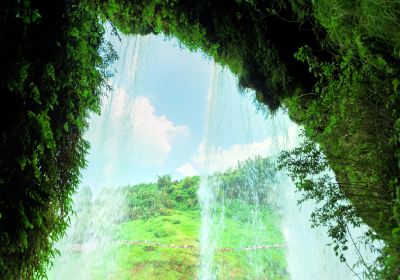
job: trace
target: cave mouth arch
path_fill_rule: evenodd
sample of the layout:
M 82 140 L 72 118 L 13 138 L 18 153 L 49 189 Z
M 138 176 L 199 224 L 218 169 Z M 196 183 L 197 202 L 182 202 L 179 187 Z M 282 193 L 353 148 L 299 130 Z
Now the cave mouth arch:
M 234 116 L 242 115 L 244 114 L 251 115 L 250 112 L 245 110 L 241 111 L 234 110 L 232 105 L 228 102 L 223 102 L 223 100 L 229 99 L 234 99 L 232 95 L 231 94 L 229 98 L 226 94 L 224 95 L 222 90 L 219 91 L 214 94 L 218 94 L 217 100 L 218 98 L 219 100 L 220 106 L 214 105 L 217 109 L 213 109 L 219 112 L 223 110 L 218 110 L 218 107 L 221 107 L 221 103 L 224 103 L 223 109 L 228 111 L 229 116 L 225 116 L 225 118 L 228 118 Z M 113 213 L 108 213 L 107 215 L 106 211 L 99 211 L 101 210 L 97 211 L 102 214 L 103 217 L 108 217 L 105 219 L 109 221 L 109 223 L 108 227 L 111 228 L 113 227 L 112 222 L 115 217 L 119 215 L 117 210 L 111 207 Z M 262 120 L 258 119 L 261 123 L 257 123 L 257 125 L 251 124 L 247 124 L 257 131 L 261 131 L 262 129 L 262 124 L 260 124 L 267 120 L 264 120 L 261 115 Z M 245 126 L 247 125 L 238 125 L 236 121 L 232 122 L 236 124 L 237 127 L 236 131 L 237 130 L 241 129 L 241 132 L 247 132 L 244 134 L 253 134 L 248 131 L 246 131 L 250 128 Z M 80 249 L 84 255 L 85 251 L 85 244 L 86 243 L 82 242 L 84 244 L 74 244 L 73 249 L 74 248 L 79 252 Z M 113 138 L 117 138 L 121 137 L 114 129 L 114 133 L 107 133 L 103 126 L 102 130 L 100 128 L 101 134 L 108 134 L 112 135 Z M 268 146 L 269 142 L 267 141 L 260 141 L 262 142 L 251 143 L 257 145 L 249 145 L 249 149 L 251 149 L 250 147 L 258 147 L 263 144 L 267 144 Z M 118 118 L 114 117 L 112 112 L 103 112 L 103 114 L 108 114 L 107 118 L 116 121 L 117 119 Z M 112 148 L 112 146 L 111 148 L 109 142 L 108 145 L 106 140 L 105 143 L 104 147 L 99 150 L 110 149 L 114 152 L 116 151 Z M 289 231 L 293 231 L 293 228 L 296 228 L 296 232 L 299 237 L 301 235 L 298 233 L 302 231 L 299 228 L 301 227 L 297 226 L 292 227 Z M 221 116 L 223 119 L 223 114 L 219 115 L 217 115 L 216 119 L 218 124 L 223 124 L 223 122 L 221 122 Z M 119 53 L 136 53 L 136 47 L 135 48 L 135 50 L 130 50 L 127 52 L 122 50 L 122 52 L 120 49 Z M 262 233 L 262 228 L 261 223 L 256 225 L 260 226 L 256 232 L 258 235 L 261 231 Z M 236 130 L 235 129 L 230 129 L 228 126 L 228 131 L 231 131 L 231 135 L 228 136 L 231 136 L 229 137 L 234 139 L 234 134 L 232 130 Z M 82 268 L 87 266 L 83 264 L 86 264 L 87 260 L 82 259 L 80 262 L 82 264 Z M 116 122 L 112 123 L 108 123 L 108 126 L 112 126 L 113 128 L 118 126 Z M 128 59 L 126 60 L 131 61 L 135 61 L 138 59 L 133 58 L 128 55 L 127 54 Z M 126 242 L 128 243 L 131 242 L 141 244 L 140 241 L 134 240 L 130 240 Z M 67 264 L 69 259 L 65 259 L 61 262 L 63 266 Z M 106 103 L 107 104 L 103 104 L 106 110 L 110 107 L 114 107 L 113 106 Z M 317 236 L 321 234 L 315 232 L 310 234 L 310 232 L 309 231 L 307 236 L 314 234 L 313 236 Z M 139 74 L 127 74 L 128 78 L 130 76 L 136 77 L 141 75 Z M 132 69 L 132 66 L 127 63 L 128 65 L 125 66 L 124 69 Z M 298 216 L 292 215 L 297 218 L 292 219 L 297 222 L 301 220 Z M 127 99 L 128 98 L 122 98 L 120 99 L 125 101 L 127 105 L 130 103 Z M 136 46 L 136 42 L 132 40 L 130 44 L 128 44 L 132 46 Z M 122 75 L 127 75 L 122 71 L 117 71 L 117 74 Z M 256 247 L 260 246 L 258 247 L 267 246 L 262 244 L 261 245 L 257 243 L 257 244 L 252 246 Z M 101 181 L 102 183 L 108 181 L 104 179 L 100 179 L 102 180 L 96 180 L 96 183 L 97 182 Z M 158 245 L 155 242 L 153 245 L 149 243 L 150 245 L 148 246 L 153 246 L 157 248 Z M 103 269 L 109 265 L 111 265 L 104 262 L 103 267 Z M 268 128 L 264 128 L 264 130 L 271 130 L 270 126 L 266 127 Z M 122 119 L 123 122 L 129 122 L 129 120 L 127 119 Z M 233 90 L 233 94 L 239 95 L 239 93 Z M 91 157 L 88 161 L 92 160 L 96 161 L 95 158 Z M 99 253 L 94 254 L 97 255 L 95 256 L 100 256 L 103 254 Z M 161 63 L 161 61 L 158 65 L 158 67 L 162 68 Z M 260 265 L 260 261 L 259 260 L 254 262 Z M 174 72 L 173 67 L 168 71 Z M 308 251 L 303 251 L 306 252 L 314 252 L 316 251 L 306 250 Z M 224 82 L 225 78 L 221 78 L 221 82 Z M 114 88 L 114 91 L 119 91 L 118 88 Z M 100 198 L 99 203 L 100 206 L 102 201 L 102 200 Z M 335 264 L 336 259 L 335 259 L 331 262 Z M 116 146 L 122 146 L 117 143 L 116 142 Z M 284 270 L 278 270 L 283 273 L 284 273 Z M 160 59 L 155 58 L 155 60 L 160 61 Z M 118 76 L 114 78 L 118 81 Z M 108 194 L 106 195 L 111 196 L 115 197 L 113 195 Z M 90 251 L 89 252 L 90 255 L 94 255 Z M 316 258 L 317 254 L 316 254 L 312 257 Z M 319 271 L 319 269 L 314 269 L 314 271 Z M 245 107 L 247 106 L 241 105 L 241 107 Z M 250 120 L 248 120 L 244 122 L 250 122 Z M 119 196 L 115 196 L 116 200 Z M 141 97 L 135 96 L 136 98 L 140 98 Z M 130 109 L 130 106 L 125 107 Z M 251 228 L 249 228 L 248 231 L 251 231 Z M 258 267 L 259 271 L 262 268 Z M 74 275 L 73 272 L 71 272 L 71 275 Z M 307 258 L 303 258 L 305 259 L 309 259 L 308 256 Z M 122 60 L 125 60 L 123 56 Z M 131 63 L 135 65 L 135 62 Z M 217 81 L 216 84 L 220 84 Z M 169 97 L 173 99 L 173 96 Z M 218 103 L 218 100 L 214 102 Z M 93 144 L 92 148 L 95 148 Z M 120 159 L 116 159 L 117 162 Z M 266 237 L 269 234 L 265 234 Z M 229 247 L 228 247 L 228 249 L 233 249 Z M 111 259 L 109 263 L 112 263 Z M 126 155 L 125 151 L 123 154 Z M 90 130 L 90 125 L 89 127 L 89 132 Z M 94 144 L 92 141 L 90 143 Z M 137 70 L 140 72 L 140 69 Z M 165 116 L 168 118 L 168 115 Z M 298 243 L 302 243 L 300 242 L 295 242 Z M 280 267 L 280 264 L 277 266 Z M 279 146 L 279 144 L 275 145 Z M 89 165 L 90 167 L 90 163 L 89 161 Z M 233 214 L 231 213 L 231 215 L 235 215 Z M 107 235 L 105 238 L 107 239 Z M 98 237 L 99 239 L 102 237 Z M 333 256 L 333 252 L 331 255 Z M 299 273 L 299 271 L 295 272 Z M 344 273 L 343 271 L 340 273 Z M 246 241 L 250 242 L 249 240 Z M 261 278 L 260 274 L 259 277 Z M 142 47 L 145 48 L 145 46 Z M 169 79 L 172 80 L 172 78 Z M 246 119 L 246 117 L 243 118 Z M 292 203 L 295 204 L 295 202 Z M 104 207 L 107 208 L 107 206 Z M 77 271 L 79 271 L 78 268 Z M 118 97 L 113 97 L 116 98 Z M 118 100 L 113 100 L 116 101 Z M 254 104 L 249 104 L 252 105 Z M 121 110 L 116 110 L 119 111 Z M 257 132 L 252 132 L 255 133 Z M 118 203 L 121 204 L 123 203 Z M 295 235 L 294 233 L 293 236 Z M 255 243 L 250 243 L 253 244 Z M 250 248 L 252 247 L 251 245 Z M 265 271 L 265 266 L 264 269 Z
M 127 34 L 164 33 L 178 38 L 183 44 L 192 49 L 199 48 L 240 77 L 241 86 L 255 89 L 259 101 L 265 103 L 273 110 L 283 103 L 288 106 L 291 118 L 307 127 L 307 135 L 324 149 L 340 183 L 348 188 L 345 196 L 350 197 L 357 210 L 357 214 L 376 231 L 378 236 L 387 242 L 387 254 L 398 260 L 398 191 L 398 141 L 396 123 L 398 116 L 398 55 L 392 50 L 399 50 L 396 36 L 381 37 L 385 29 L 397 34 L 390 26 L 398 26 L 398 17 L 368 16 L 375 10 L 378 15 L 398 10 L 395 2 L 386 3 L 378 9 L 357 10 L 354 3 L 339 4 L 340 9 L 331 9 L 310 1 L 276 1 L 269 3 L 254 1 L 233 1 L 230 6 L 216 1 L 131 3 L 120 1 L 55 1 L 48 3 L 33 1 L 7 1 L 1 4 L 1 34 L 4 39 L 0 44 L 3 63 L 0 87 L 5 94 L 0 110 L 2 133 L 0 149 L 1 160 L 0 189 L 0 228 L 4 229 L 0 237 L 2 247 L 0 252 L 3 278 L 40 276 L 54 251 L 52 244 L 64 234 L 71 208 L 70 198 L 79 183 L 80 170 L 85 164 L 87 144 L 82 138 L 89 112 L 99 110 L 100 90 L 108 74 L 104 66 L 113 59 L 112 55 L 100 57 L 103 29 L 98 19 L 110 20 L 116 28 Z M 382 264 L 393 275 L 399 275 L 398 267 L 391 262 Z M 337 11 L 345 11 L 350 17 L 335 17 Z M 367 12 L 367 17 L 359 16 L 358 12 Z M 373 17 L 377 22 L 364 22 Z M 362 186 L 355 187 L 361 180 Z
M 376 37 L 362 39 L 354 35 L 341 41 L 340 35 L 334 34 L 336 41 L 330 37 L 334 31 L 334 22 L 327 23 L 322 20 L 330 20 L 329 16 L 321 20 L 319 13 L 334 12 L 330 9 L 314 11 L 315 5 L 297 1 L 274 1 L 270 3 L 246 1 L 236 1 L 229 5 L 213 2 L 155 4 L 143 7 L 141 3 L 124 10 L 125 14 L 121 14 L 117 7 L 109 12 L 104 8 L 104 16 L 118 29 L 127 34 L 135 34 L 162 33 L 176 38 L 190 49 L 199 49 L 212 57 L 217 62 L 228 67 L 238 77 L 240 87 L 254 89 L 259 102 L 266 104 L 272 112 L 283 105 L 287 107 L 292 120 L 305 126 L 307 137 L 319 144 L 326 156 L 330 167 L 334 170 L 338 185 L 344 196 L 350 199 L 355 209 L 344 215 L 361 217 L 386 242 L 393 242 L 392 230 L 398 222 L 387 222 L 378 216 L 393 216 L 393 205 L 381 203 L 390 201 L 394 191 L 390 183 L 396 176 L 389 165 L 397 163 L 396 157 L 390 154 L 397 149 L 388 135 L 393 133 L 394 120 L 387 109 L 382 109 L 375 119 L 363 114 L 372 113 L 376 107 L 382 108 L 386 106 L 383 99 L 377 98 L 375 94 L 368 96 L 362 95 L 363 91 L 376 91 L 387 97 L 392 96 L 392 89 L 381 89 L 378 85 L 381 81 L 370 79 L 369 71 L 376 73 L 372 68 L 362 70 L 358 59 L 369 53 L 366 57 L 370 59 L 375 55 L 387 58 L 387 79 L 396 79 L 393 75 L 397 70 L 393 59 L 395 54 L 388 54 L 387 47 L 381 45 Z M 368 146 L 367 150 L 374 150 L 375 143 L 385 151 L 385 160 L 377 153 L 368 157 L 359 149 L 349 149 L 346 142 L 353 143 L 362 143 Z M 377 197 L 369 197 L 376 206 L 367 203 L 357 195 L 369 193 L 375 193 Z M 347 45 L 346 39 L 351 40 L 357 46 L 365 45 L 356 51 Z M 360 80 L 355 83 L 355 77 L 346 70 L 358 72 Z M 362 105 L 359 111 L 351 100 L 355 99 Z M 391 121 L 385 124 L 378 119 L 384 117 Z M 338 96 L 342 98 L 341 105 L 336 106 Z M 358 88 L 358 93 L 348 94 L 354 88 Z M 329 98 L 322 96 L 322 87 Z M 368 127 L 375 127 L 376 131 L 372 132 Z M 375 166 L 366 171 L 365 166 Z M 363 178 L 373 178 L 374 183 Z M 379 126 L 384 126 L 386 131 L 380 130 Z M 336 124 L 339 117 L 341 125 Z M 348 121 L 353 117 L 354 123 Z M 348 164 L 349 160 L 356 163 Z M 385 85 L 390 86 L 387 80 Z M 346 140 L 340 140 L 345 136 Z
M 219 63 L 228 67 L 238 77 L 240 85 L 244 88 L 250 88 L 256 91 L 259 101 L 265 104 L 272 110 L 276 110 L 285 98 L 294 94 L 309 93 L 316 82 L 316 78 L 308 71 L 308 66 L 296 59 L 295 55 L 301 47 L 308 46 L 318 60 L 325 61 L 332 59 L 332 54 L 322 49 L 319 37 L 325 37 L 323 29 L 310 17 L 311 10 L 301 9 L 293 3 L 259 3 L 255 4 L 250 1 L 233 1 L 229 6 L 217 1 L 197 1 L 192 3 L 179 4 L 175 3 L 153 3 L 149 5 L 142 3 L 136 3 L 131 6 L 104 3 L 102 7 L 103 16 L 113 24 L 115 30 L 119 30 L 126 34 L 137 34 L 162 33 L 176 38 L 191 50 L 199 49 Z

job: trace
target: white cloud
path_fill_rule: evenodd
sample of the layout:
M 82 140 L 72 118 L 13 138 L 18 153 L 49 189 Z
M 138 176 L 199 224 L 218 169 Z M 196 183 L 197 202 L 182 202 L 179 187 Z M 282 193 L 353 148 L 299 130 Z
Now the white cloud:
M 197 154 L 195 155 L 193 159 L 196 165 L 201 170 L 206 173 L 211 173 L 217 171 L 221 171 L 236 167 L 238 162 L 258 156 L 267 156 L 271 154 L 271 148 L 273 143 L 270 137 L 264 140 L 265 141 L 246 144 L 237 144 L 233 145 L 227 149 L 223 149 L 220 147 L 206 147 L 203 142 L 199 146 Z
M 134 141 L 138 148 L 137 151 L 139 155 L 144 153 L 146 157 L 157 158 L 157 162 L 162 162 L 168 155 L 172 148 L 172 143 L 175 138 L 189 136 L 189 129 L 183 125 L 177 125 L 171 121 L 165 116 L 156 116 L 154 108 L 150 101 L 147 97 L 138 97 L 134 103 L 133 109 L 134 113 L 133 124 L 133 129 Z
M 188 136 L 190 132 L 188 126 L 175 124 L 164 115 L 157 115 L 154 107 L 149 98 L 142 96 L 135 97 L 128 93 L 123 89 L 118 89 L 112 97 L 113 98 L 103 99 L 102 115 L 94 117 L 91 123 L 90 129 L 87 135 L 89 140 L 102 156 L 102 160 L 106 160 L 110 162 L 123 161 L 130 166 L 143 166 L 156 164 L 160 164 L 167 158 L 173 147 L 174 140 Z
M 223 171 L 231 168 L 235 168 L 239 162 L 259 156 L 264 157 L 275 155 L 284 148 L 288 148 L 290 144 L 288 146 L 288 138 L 283 136 L 277 136 L 275 137 L 269 137 L 264 139 L 263 141 L 246 144 L 235 144 L 226 149 L 219 147 L 210 147 L 204 144 L 203 142 L 199 145 L 197 153 L 193 158 L 193 162 L 196 168 L 202 172 L 200 173 L 211 173 L 217 171 Z
M 192 164 L 188 163 L 185 164 L 177 168 L 176 170 L 186 177 L 189 176 L 193 176 L 198 175 L 198 173 L 195 169 Z

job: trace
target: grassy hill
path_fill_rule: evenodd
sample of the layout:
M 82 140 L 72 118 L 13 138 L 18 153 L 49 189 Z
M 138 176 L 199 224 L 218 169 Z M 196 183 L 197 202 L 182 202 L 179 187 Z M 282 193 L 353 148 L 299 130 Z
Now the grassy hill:
M 77 200 L 77 219 L 72 227 L 75 231 L 62 250 L 62 258 L 55 262 L 55 266 L 50 275 L 50 279 L 76 279 L 82 277 L 89 279 L 196 279 L 200 263 L 199 237 L 201 222 L 201 211 L 197 202 L 197 192 L 200 181 L 200 177 L 189 177 L 179 181 L 172 182 L 170 176 L 161 176 L 157 183 L 144 184 L 103 191 L 96 199 L 92 199 L 92 195 L 89 189 L 83 190 Z M 249 195 L 243 195 L 250 187 L 242 184 L 245 188 L 239 196 L 237 189 L 244 175 L 239 168 L 219 175 L 221 190 L 224 195 L 224 202 L 216 208 L 213 214 L 217 217 L 219 223 L 215 225 L 219 239 L 217 243 L 214 264 L 219 279 L 288 279 L 286 268 L 284 242 L 283 236 L 279 228 L 279 216 L 274 205 L 267 203 L 266 197 L 258 203 L 244 199 Z M 113 224 L 112 217 L 118 216 L 119 209 L 125 214 Z M 283 245 L 276 248 L 254 248 L 261 245 Z M 95 247 L 87 246 L 94 241 L 101 245 Z M 264 180 L 270 180 L 271 176 L 265 176 Z M 123 197 L 123 205 L 117 198 Z M 101 234 L 109 237 L 100 239 Z M 117 206 L 110 209 L 110 204 Z M 263 176 L 256 177 L 262 181 Z M 261 181 L 252 183 L 261 184 Z
M 171 215 L 128 221 L 122 224 L 118 237 L 123 240 L 144 240 L 167 244 L 192 246 L 195 248 L 164 248 L 153 244 L 139 246 L 125 245 L 120 246 L 118 260 L 119 267 L 117 271 L 113 273 L 111 279 L 195 279 L 199 263 L 199 253 L 197 249 L 199 245 L 200 214 L 198 210 L 189 210 L 185 211 L 175 210 Z M 221 279 L 254 279 L 249 264 L 252 256 L 263 259 L 266 279 L 286 279 L 284 252 L 282 248 L 268 249 L 257 251 L 229 251 L 217 253 L 216 262 L 220 264 L 221 269 L 220 273 Z M 259 245 L 253 243 L 255 233 L 254 228 L 248 227 L 244 224 L 231 218 L 226 218 L 223 230 L 223 237 L 221 241 L 222 248 L 242 248 L 246 246 Z M 283 244 L 283 238 L 277 227 L 277 218 L 272 215 L 268 222 L 267 229 L 262 234 L 263 244 Z

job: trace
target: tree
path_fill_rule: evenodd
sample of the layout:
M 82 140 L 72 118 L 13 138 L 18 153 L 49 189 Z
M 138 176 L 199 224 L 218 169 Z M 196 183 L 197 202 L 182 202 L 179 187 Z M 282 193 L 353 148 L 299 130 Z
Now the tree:
M 159 190 L 167 191 L 168 192 L 170 190 L 173 183 L 172 180 L 172 176 L 169 174 L 164 174 L 166 175 L 158 176 L 157 182 L 157 186 Z

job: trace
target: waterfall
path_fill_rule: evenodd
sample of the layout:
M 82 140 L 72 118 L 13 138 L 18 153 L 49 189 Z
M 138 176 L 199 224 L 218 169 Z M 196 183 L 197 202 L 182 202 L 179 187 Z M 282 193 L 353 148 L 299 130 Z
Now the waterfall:
M 125 36 L 121 37 L 121 42 L 117 41 L 108 31 L 106 40 L 112 41 L 120 58 L 114 63 L 116 72 L 109 84 L 112 88 L 111 92 L 106 92 L 102 99 L 102 108 L 101 115 L 92 115 L 90 121 L 90 126 L 85 138 L 90 142 L 91 146 L 88 157 L 89 166 L 83 172 L 83 178 L 82 185 L 95 186 L 96 190 L 114 185 L 119 185 L 126 184 L 131 176 L 131 160 L 136 158 L 136 153 L 135 146 L 133 142 L 135 132 L 132 125 L 135 119 L 136 91 L 136 86 L 138 71 L 142 59 L 141 48 L 144 39 L 140 36 Z
M 111 87 L 111 91 L 105 91 L 101 106 L 101 115 L 92 114 L 89 121 L 90 125 L 85 137 L 90 142 L 91 146 L 88 157 L 88 166 L 83 172 L 81 186 L 74 198 L 74 210 L 76 215 L 72 216 L 70 226 L 65 237 L 57 246 L 60 251 L 60 256 L 54 259 L 54 265 L 48 273 L 49 279 L 109 279 L 117 268 L 118 236 L 118 224 L 125 219 L 125 196 L 117 187 L 128 183 L 132 174 L 132 162 L 135 158 L 135 149 L 131 149 L 133 134 L 132 121 L 135 117 L 134 113 L 137 77 L 143 55 L 141 53 L 141 47 L 145 38 L 138 36 L 122 36 L 120 42 L 116 36 L 111 35 L 111 27 L 106 25 L 106 40 L 112 43 L 119 57 L 113 66 L 116 73 L 108 83 Z
M 297 280 L 320 279 L 334 280 L 339 279 L 364 279 L 363 271 L 364 273 L 366 268 L 362 266 L 353 267 L 361 258 L 370 266 L 378 256 L 367 247 L 362 246 L 362 237 L 368 228 L 365 224 L 358 228 L 354 228 L 350 226 L 348 235 L 349 243 L 349 250 L 342 253 L 346 259 L 346 263 L 339 261 L 339 257 L 335 255 L 332 246 L 328 246 L 332 241 L 328 235 L 326 227 L 311 228 L 312 225 L 310 221 L 311 214 L 317 205 L 312 201 L 303 202 L 301 205 L 297 205 L 297 201 L 301 198 L 301 193 L 295 192 L 293 183 L 284 175 L 280 180 L 283 186 L 284 194 L 283 200 L 285 204 L 282 228 L 285 236 L 287 247 L 287 256 L 288 268 L 292 278 Z M 375 241 L 374 245 L 377 249 L 383 245 Z M 354 238 L 355 244 L 350 241 Z
M 217 209 L 214 209 L 218 204 L 216 200 L 216 195 L 218 184 L 214 185 L 211 179 L 209 180 L 208 175 L 213 171 L 208 169 L 212 162 L 206 162 L 203 167 L 202 171 L 203 175 L 200 183 L 200 187 L 198 192 L 199 202 L 202 207 L 201 216 L 202 225 L 200 231 L 200 269 L 199 273 L 200 279 L 212 279 L 215 272 L 213 267 L 215 251 L 218 241 L 219 222 L 213 220 L 222 218 L 222 215 L 218 216 L 214 216 L 213 213 Z M 204 154 L 206 161 L 210 161 L 210 149 L 207 136 L 211 128 L 206 125 L 210 125 L 211 114 L 215 111 L 214 96 L 213 91 L 219 81 L 215 65 L 212 66 L 211 84 L 207 98 L 208 98 L 208 106 L 205 133 L 205 143 L 204 145 L 205 149 Z
M 201 185 L 198 194 L 201 205 L 202 221 L 200 235 L 200 258 L 199 279 L 219 279 L 218 275 L 219 267 L 224 264 L 218 262 L 216 249 L 220 246 L 221 241 L 226 233 L 224 222 L 225 210 L 227 202 L 222 193 L 221 184 L 216 177 L 210 176 L 213 172 L 225 170 L 229 168 L 236 167 L 238 162 L 258 156 L 270 158 L 274 160 L 280 151 L 297 146 L 300 128 L 289 120 L 285 112 L 278 112 L 274 115 L 266 116 L 268 110 L 256 110 L 249 93 L 241 95 L 235 86 L 237 82 L 227 70 L 218 66 L 214 66 L 208 98 L 208 112 L 204 132 L 204 137 L 202 149 L 203 165 Z M 294 185 L 284 173 L 276 171 L 275 179 L 270 179 L 267 185 L 254 186 L 254 172 L 250 171 L 246 174 L 248 182 L 240 186 L 241 190 L 245 195 L 238 198 L 245 200 L 251 197 L 256 206 L 249 220 L 249 227 L 254 227 L 254 231 L 258 231 L 253 241 L 254 245 L 258 244 L 262 238 L 263 230 L 267 217 L 260 215 L 260 210 L 265 206 L 259 195 L 265 191 L 272 195 L 276 211 L 281 217 L 281 228 L 284 234 L 285 252 L 287 266 L 286 270 L 293 280 L 324 279 L 330 280 L 339 279 L 362 279 L 349 268 L 358 260 L 358 249 L 351 245 L 345 256 L 349 264 L 342 263 L 334 253 L 333 248 L 327 245 L 332 242 L 326 232 L 326 228 L 311 228 L 310 214 L 316 206 L 311 200 L 299 206 L 297 202 L 301 197 L 301 193 L 296 193 Z M 268 279 L 268 273 L 262 269 L 266 266 L 265 260 L 260 261 L 255 251 L 248 254 L 249 265 L 254 273 L 247 279 Z M 363 231 L 359 229 L 351 229 L 353 237 L 361 236 Z M 362 252 L 367 254 L 366 249 Z M 258 188 L 258 192 L 253 191 Z
M 311 228 L 310 214 L 316 206 L 310 201 L 298 207 L 297 201 L 302 195 L 296 192 L 293 184 L 285 174 L 276 170 L 275 158 L 281 150 L 295 147 L 298 143 L 299 127 L 289 120 L 287 113 L 283 109 L 271 115 L 265 107 L 257 109 L 252 91 L 239 92 L 236 78 L 226 69 L 214 64 L 207 99 L 207 112 L 202 142 L 196 160 L 201 169 L 201 179 L 198 195 L 201 211 L 201 226 L 199 236 L 200 248 L 198 278 L 202 280 L 221 279 L 269 279 L 278 275 L 281 279 L 306 280 L 311 279 L 358 279 L 349 268 L 336 257 L 331 247 L 326 245 L 331 242 L 324 228 Z M 107 25 L 106 40 L 111 41 L 119 56 L 115 64 L 116 75 L 109 81 L 112 91 L 105 93 L 102 99 L 102 115 L 91 115 L 89 129 L 85 136 L 92 146 L 88 156 L 88 167 L 83 171 L 82 184 L 73 202 L 76 215 L 72 217 L 66 237 L 58 244 L 61 256 L 54 259 L 54 265 L 48 275 L 50 279 L 110 279 L 118 268 L 118 224 L 125 219 L 125 197 L 118 187 L 132 183 L 135 175 L 134 162 L 146 160 L 143 156 L 140 145 L 134 140 L 138 138 L 135 123 L 142 104 L 137 99 L 139 77 L 144 66 L 143 60 L 151 50 L 147 37 L 121 36 L 121 41 L 111 34 L 111 27 Z M 224 268 L 229 265 L 220 253 L 219 249 L 231 247 L 226 238 L 234 234 L 232 221 L 237 221 L 246 226 L 246 236 L 236 237 L 241 248 L 253 248 L 271 245 L 275 258 L 284 259 L 285 267 L 277 267 L 273 259 L 268 258 L 261 250 L 244 250 L 240 252 L 246 275 L 235 275 L 235 267 Z M 240 168 L 246 174 L 243 181 L 232 190 L 227 188 L 222 179 L 224 171 Z M 357 261 L 357 251 L 351 247 L 345 256 L 351 264 Z M 272 221 L 279 224 L 281 239 L 271 237 Z M 359 229 L 351 229 L 355 237 L 361 234 Z M 223 271 L 231 271 L 230 275 L 222 275 Z
M 245 167 L 246 176 L 233 199 L 228 197 L 222 182 L 214 172 L 221 172 L 237 167 L 247 159 L 272 156 L 290 139 L 287 134 L 293 132 L 293 126 L 282 112 L 278 112 L 276 119 L 266 118 L 267 111 L 257 111 L 250 92 L 239 94 L 236 84 L 236 79 L 226 70 L 214 64 L 208 97 L 208 109 L 200 155 L 202 166 L 202 178 L 198 194 L 201 207 L 200 258 L 199 279 L 218 279 L 228 277 L 220 275 L 221 268 L 225 265 L 222 258 L 218 257 L 217 249 L 223 246 L 222 242 L 224 235 L 229 235 L 229 227 L 225 223 L 226 215 L 239 220 L 245 224 L 251 239 L 243 237 L 240 241 L 242 247 L 265 245 L 269 240 L 267 224 L 268 215 L 274 215 L 274 213 L 266 213 L 266 202 L 270 208 L 278 209 L 283 206 L 277 204 L 272 197 L 266 198 L 265 194 L 278 196 L 279 190 L 275 176 L 276 170 L 266 162 L 264 170 L 250 164 Z M 247 271 L 246 279 L 269 279 L 273 264 L 269 267 L 267 263 L 272 261 L 267 259 L 258 250 L 245 252 Z M 250 207 L 249 217 L 241 217 L 241 207 Z M 266 177 L 263 181 L 260 177 Z M 282 271 L 276 273 L 286 273 Z

